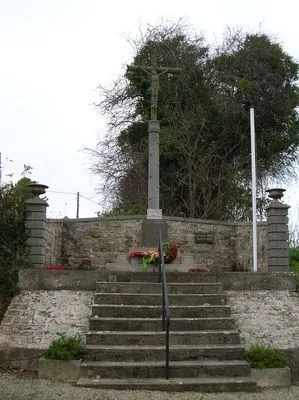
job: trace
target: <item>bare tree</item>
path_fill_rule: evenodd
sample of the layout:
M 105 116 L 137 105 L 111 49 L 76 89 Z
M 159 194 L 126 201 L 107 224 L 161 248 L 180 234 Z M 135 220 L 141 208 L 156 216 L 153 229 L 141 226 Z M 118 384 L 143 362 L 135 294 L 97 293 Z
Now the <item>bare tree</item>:
M 237 31 L 230 31 L 224 38 L 224 43 L 216 49 L 209 49 L 202 36 L 191 35 L 182 23 L 168 25 L 151 26 L 132 43 L 136 51 L 133 63 L 147 65 L 151 47 L 154 43 L 158 52 L 159 64 L 182 68 L 182 72 L 175 76 L 170 73 L 161 75 L 158 110 L 158 118 L 161 123 L 160 146 L 161 188 L 161 206 L 167 215 L 184 215 L 189 217 L 246 219 L 250 216 L 250 141 L 248 103 L 256 106 L 257 151 L 257 168 L 260 188 L 268 177 L 280 178 L 289 176 L 292 171 L 299 143 L 298 116 L 296 109 L 299 103 L 299 92 L 296 83 L 298 67 L 279 45 L 263 34 L 250 35 Z M 130 204 L 139 204 L 144 210 L 146 206 L 147 168 L 147 124 L 150 114 L 150 78 L 138 70 L 128 69 L 122 78 L 118 80 L 109 88 L 101 88 L 102 99 L 98 106 L 109 119 L 107 134 L 94 150 L 90 149 L 93 172 L 101 176 L 101 192 L 105 193 L 111 207 L 118 209 L 130 208 Z M 261 199 L 261 216 L 263 210 Z

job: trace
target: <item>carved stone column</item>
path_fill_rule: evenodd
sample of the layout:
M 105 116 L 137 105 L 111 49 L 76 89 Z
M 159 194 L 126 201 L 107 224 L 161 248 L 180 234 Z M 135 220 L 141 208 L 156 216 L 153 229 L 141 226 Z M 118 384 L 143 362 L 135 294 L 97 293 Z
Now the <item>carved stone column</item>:
M 45 246 L 46 214 L 46 209 L 49 204 L 38 196 L 45 193 L 45 189 L 49 188 L 48 186 L 36 183 L 31 183 L 33 184 L 29 184 L 33 197 L 29 199 L 25 202 L 25 210 L 26 216 L 25 225 L 26 231 L 29 236 L 27 240 L 27 244 L 28 248 L 27 252 L 28 258 L 31 263 L 33 268 L 42 268 L 45 263 Z
M 267 190 L 269 197 L 273 200 L 267 208 L 267 240 L 268 262 L 268 266 L 269 272 L 289 272 L 289 246 L 288 241 L 289 237 L 288 226 L 288 210 L 291 206 L 284 204 L 280 201 L 283 196 L 284 189 L 276 188 Z

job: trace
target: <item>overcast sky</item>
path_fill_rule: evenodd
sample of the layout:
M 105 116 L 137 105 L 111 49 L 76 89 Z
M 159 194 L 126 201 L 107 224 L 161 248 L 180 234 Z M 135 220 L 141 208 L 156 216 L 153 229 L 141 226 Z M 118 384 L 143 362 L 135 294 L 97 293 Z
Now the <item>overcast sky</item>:
M 53 192 L 80 193 L 97 203 L 98 197 L 95 193 L 96 180 L 88 172 L 88 157 L 80 150 L 85 146 L 94 147 L 98 138 L 104 133 L 105 121 L 92 105 L 98 100 L 97 85 L 107 85 L 124 71 L 125 64 L 131 62 L 133 53 L 126 39 L 127 36 L 136 37 L 140 26 L 144 26 L 148 23 L 154 24 L 161 19 L 175 21 L 182 17 L 199 33 L 203 32 L 210 43 L 220 39 L 226 27 L 242 27 L 248 31 L 263 31 L 269 34 L 275 34 L 287 52 L 299 62 L 298 30 L 299 0 L 286 0 L 282 2 L 263 0 L 242 1 L 238 0 L 214 0 L 206 1 L 190 0 L 178 1 L 170 0 L 158 1 L 112 0 L 108 1 L 94 0 L 0 0 L 0 47 L 1 51 L 0 72 L 0 151 L 2 155 L 2 173 L 4 179 L 6 174 L 13 173 L 15 179 L 19 179 L 24 163 L 33 166 L 32 178 L 49 186 L 49 202 L 48 217 L 76 217 L 76 195 Z M 99 207 L 90 201 L 81 198 L 80 216 L 94 216 Z M 294 183 L 285 199 L 291 203 L 293 215 L 299 205 L 295 196 L 296 186 Z

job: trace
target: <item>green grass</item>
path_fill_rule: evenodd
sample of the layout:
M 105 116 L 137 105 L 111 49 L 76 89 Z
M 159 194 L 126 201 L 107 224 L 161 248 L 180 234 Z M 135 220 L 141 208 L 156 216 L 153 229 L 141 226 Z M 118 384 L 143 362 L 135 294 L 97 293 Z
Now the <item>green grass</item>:
M 299 249 L 297 248 L 290 248 L 290 267 L 291 271 L 295 274 L 295 278 L 297 287 L 297 291 L 299 291 Z

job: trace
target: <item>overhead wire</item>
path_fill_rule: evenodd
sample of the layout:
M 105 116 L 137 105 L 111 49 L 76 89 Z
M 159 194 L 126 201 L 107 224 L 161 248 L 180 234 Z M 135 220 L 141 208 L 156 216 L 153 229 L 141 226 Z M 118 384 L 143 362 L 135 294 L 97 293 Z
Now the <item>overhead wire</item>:
M 79 197 L 81 197 L 97 205 L 99 205 L 99 203 L 81 194 L 80 193 L 80 192 L 69 192 L 59 191 L 47 190 L 47 192 L 52 193 L 64 194 L 71 195 L 77 195 L 79 193 Z

